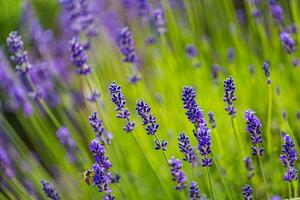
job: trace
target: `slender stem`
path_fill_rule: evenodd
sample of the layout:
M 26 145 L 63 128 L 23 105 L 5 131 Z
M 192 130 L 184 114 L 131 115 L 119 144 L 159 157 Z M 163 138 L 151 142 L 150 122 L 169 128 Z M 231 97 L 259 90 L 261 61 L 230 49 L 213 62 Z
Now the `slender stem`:
M 165 160 L 167 164 L 168 167 L 169 165 L 169 164 L 166 152 L 163 150 L 162 150 Z M 157 135 L 158 134 L 154 134 L 154 135 L 156 139 L 159 143 L 160 145 L 161 143 Z
M 212 184 L 210 170 L 208 166 L 207 168 L 208 178 L 210 187 L 210 191 L 212 200 L 215 200 L 214 192 L 213 189 Z
M 292 199 L 292 187 L 291 183 L 288 183 L 288 189 L 289 195 L 289 199 Z
M 268 190 L 266 179 L 264 170 L 262 160 L 260 156 L 258 156 L 258 159 L 262 175 L 266 191 L 267 197 L 267 199 L 270 199 L 270 196 Z
M 237 142 L 241 148 L 240 148 L 242 152 L 243 155 L 245 155 L 245 149 L 244 151 L 242 140 L 241 140 L 239 132 L 237 127 L 235 123 L 235 118 L 233 117 L 231 117 L 231 121 L 235 137 L 237 141 Z
M 221 170 L 218 163 L 216 159 L 214 159 L 214 162 L 216 166 L 220 176 L 221 181 L 224 186 L 226 194 L 228 198 L 228 199 L 232 199 L 231 193 L 230 193 L 227 185 L 223 175 L 222 174 Z
M 268 84 L 268 110 L 267 121 L 267 125 L 266 134 L 268 142 L 267 145 L 267 149 L 269 154 L 271 153 L 272 147 L 271 130 L 271 124 L 272 108 L 272 89 L 271 84 Z

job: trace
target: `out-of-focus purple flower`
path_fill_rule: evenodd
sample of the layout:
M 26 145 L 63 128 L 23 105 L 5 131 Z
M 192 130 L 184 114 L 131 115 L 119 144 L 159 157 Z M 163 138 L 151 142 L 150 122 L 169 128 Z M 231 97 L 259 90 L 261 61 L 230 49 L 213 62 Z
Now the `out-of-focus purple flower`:
M 246 186 L 245 184 L 242 188 L 242 194 L 244 198 L 244 200 L 251 200 L 253 199 L 252 194 L 253 194 L 253 190 L 251 186 L 246 184 Z
M 80 75 L 86 75 L 91 73 L 91 68 L 89 64 L 87 63 L 88 59 L 88 58 L 85 52 L 86 49 L 84 44 L 80 42 L 78 38 L 74 37 L 70 42 L 69 50 L 71 54 L 70 59 L 73 64 L 77 67 L 76 73 Z
M 298 67 L 300 64 L 300 60 L 298 58 L 294 58 L 292 61 L 292 65 L 295 67 Z
M 138 16 L 147 18 L 148 17 L 150 16 L 151 10 L 151 4 L 147 1 L 149 0 L 136 0 L 138 1 L 136 2 L 137 8 Z
M 12 161 L 9 156 L 8 153 L 4 147 L 2 143 L 1 145 L 0 150 L 0 168 L 3 173 L 4 174 L 9 178 L 13 178 L 15 176 L 15 172 L 14 168 L 12 164 Z
M 31 67 L 30 63 L 28 61 L 27 53 L 24 49 L 24 44 L 21 37 L 16 30 L 12 32 L 11 31 L 9 35 L 7 38 L 6 42 L 9 49 L 9 51 L 12 55 L 11 58 L 14 64 L 17 71 L 17 72 L 21 72 L 26 73 Z
M 270 200 L 282 200 L 282 198 L 280 196 L 276 195 L 274 196 L 272 196 Z
M 235 107 L 233 103 L 236 99 L 235 95 L 234 94 L 236 90 L 234 82 L 232 76 L 231 76 L 225 80 L 224 83 L 224 96 L 223 101 L 227 103 L 227 107 L 226 105 L 225 110 L 229 113 L 227 114 L 235 118 L 236 111 Z
M 193 58 L 198 56 L 198 51 L 194 45 L 190 44 L 191 45 L 187 45 L 186 48 L 186 53 L 189 58 Z
M 295 45 L 295 43 L 291 35 L 287 32 L 284 31 L 280 33 L 280 38 L 282 45 L 287 53 L 289 53 L 289 54 L 295 51 L 296 50 Z
M 60 141 L 61 144 L 64 145 L 67 151 L 67 154 L 69 159 L 72 163 L 76 162 L 77 158 L 77 153 L 78 149 L 75 142 L 74 141 L 71 136 L 68 128 L 64 127 L 62 127 L 58 129 L 56 133 L 57 136 Z
M 227 55 L 227 59 L 230 64 L 232 61 L 233 61 L 235 53 L 233 48 L 228 48 Z
M 253 64 L 249 64 L 249 71 L 251 75 L 254 75 L 255 71 Z
M 145 42 L 147 45 L 151 45 L 155 43 L 156 41 L 155 37 L 151 35 L 147 37 L 145 41 Z
M 284 141 L 284 143 L 282 146 L 282 151 L 280 155 L 280 162 L 285 166 L 283 167 L 287 168 L 287 172 L 284 175 L 283 180 L 288 181 L 286 182 L 291 182 L 298 179 L 297 172 L 297 170 L 293 167 L 295 166 L 294 163 L 297 159 L 298 161 L 298 156 L 297 152 L 295 148 L 295 144 L 293 140 L 289 135 L 285 134 L 283 137 Z
M 137 73 L 135 73 L 129 77 L 129 82 L 133 84 L 135 84 L 142 79 L 141 78 Z
M 189 194 L 189 200 L 200 200 L 201 198 L 200 191 L 198 185 L 195 181 L 193 181 L 190 183 Z
M 261 125 L 262 127 L 260 120 L 255 116 L 255 112 L 251 110 L 247 110 L 245 113 L 245 118 L 247 125 L 246 131 L 250 134 L 250 136 L 253 146 L 251 147 L 252 151 L 252 155 L 257 156 L 262 156 L 264 152 L 264 148 L 263 147 L 259 147 L 259 144 L 263 142 L 262 136 Z
M 254 167 L 251 159 L 248 155 L 246 158 L 245 156 L 244 163 L 245 163 L 245 167 L 249 173 L 248 174 L 248 178 L 251 179 L 254 175 Z
M 35 187 L 31 180 L 30 180 L 26 178 L 26 180 L 25 178 L 22 182 L 24 187 L 28 193 L 30 195 L 35 197 L 36 200 L 37 198 L 37 192 Z
M 171 175 L 173 176 L 172 180 L 177 183 L 176 184 L 175 189 L 181 191 L 186 187 L 186 177 L 184 173 L 181 168 L 182 168 L 182 164 L 181 161 L 173 157 L 171 159 L 170 157 L 169 163 L 171 170 Z
M 88 101 L 92 103 L 96 103 L 100 96 L 100 93 L 97 91 L 93 91 L 91 95 L 88 97 L 87 98 Z
M 148 135 L 155 135 L 157 130 L 159 126 L 160 125 L 156 123 L 156 117 L 150 112 L 150 108 L 148 104 L 143 100 L 138 100 L 136 106 L 136 110 L 143 120 L 143 125 L 145 125 L 146 129 Z
M 298 32 L 297 25 L 294 23 L 292 23 L 292 24 L 286 27 L 285 30 L 287 32 L 290 34 L 296 34 Z
M 125 119 L 126 123 L 126 124 L 123 128 L 124 131 L 128 133 L 132 131 L 134 129 L 135 123 L 130 121 L 130 113 L 129 111 L 125 106 L 126 103 L 124 95 L 122 93 L 121 86 L 116 84 L 116 82 L 114 81 L 110 84 L 109 89 L 110 93 L 112 102 L 117 106 L 114 110 L 118 111 L 117 117 L 120 118 Z
M 278 22 L 281 23 L 283 23 L 283 11 L 282 7 L 278 4 L 277 5 L 276 1 L 271 0 L 269 4 L 270 4 L 270 10 L 274 19 Z
M 128 27 L 123 27 L 118 33 L 117 42 L 120 50 L 124 57 L 123 61 L 126 62 L 132 63 L 136 63 L 138 59 L 136 52 L 134 43 L 133 39 L 132 34 Z
M 212 112 L 208 112 L 209 121 L 211 125 L 211 126 L 213 129 L 216 128 L 216 124 L 215 120 L 214 115 Z
M 156 27 L 156 30 L 159 35 L 161 35 L 165 34 L 167 30 L 166 25 L 166 23 L 163 9 L 161 8 L 157 8 L 153 13 L 154 23 Z
M 296 116 L 297 119 L 300 120 L 300 111 L 297 111 Z
M 196 154 L 191 144 L 190 143 L 189 137 L 183 132 L 179 135 L 178 139 L 179 151 L 183 153 L 185 157 L 184 156 L 183 160 L 188 162 L 195 166 L 197 165 L 197 161 L 198 159 Z
M 255 8 L 254 8 L 252 12 L 252 16 L 255 18 L 260 18 L 262 15 L 262 13 L 259 9 Z
M 243 25 L 246 23 L 246 17 L 245 13 L 243 9 L 236 9 L 236 13 L 237 19 L 238 19 L 240 24 Z
M 103 144 L 105 144 L 105 143 L 109 145 L 111 141 L 112 137 L 112 134 L 107 131 L 104 127 L 102 120 L 98 117 L 98 113 L 96 112 L 95 112 L 89 116 L 89 122 L 91 126 L 96 134 L 97 139 Z M 105 140 L 104 141 L 104 136 L 107 139 Z
M 218 74 L 220 70 L 220 67 L 216 64 L 215 63 L 212 67 L 212 77 L 215 83 L 217 84 L 218 82 Z
M 86 0 L 60 0 L 60 2 L 64 8 L 68 16 L 68 24 L 73 33 L 77 36 L 81 35 L 80 34 L 80 33 L 84 33 L 89 37 L 96 36 L 97 34 L 96 26 L 95 22 L 95 18 L 92 5 L 92 1 Z
M 46 196 L 47 197 L 53 200 L 60 200 L 60 198 L 59 194 L 56 190 L 54 186 L 50 183 L 43 180 L 41 180 L 41 182 L 43 189 L 44 193 Z
M 264 71 L 264 73 L 267 79 L 267 83 L 270 84 L 271 84 L 270 73 L 270 65 L 268 61 L 265 61 L 262 66 L 262 67 Z

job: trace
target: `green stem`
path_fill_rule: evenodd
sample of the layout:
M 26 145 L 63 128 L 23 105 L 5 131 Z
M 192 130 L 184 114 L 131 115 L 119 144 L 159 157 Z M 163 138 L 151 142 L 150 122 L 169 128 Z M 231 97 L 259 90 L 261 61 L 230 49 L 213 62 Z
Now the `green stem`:
M 238 144 L 239 145 L 242 152 L 242 155 L 245 155 L 245 149 L 244 151 L 242 140 L 241 140 L 239 132 L 237 127 L 235 123 L 235 118 L 233 117 L 231 117 L 231 121 L 235 137 Z
M 291 183 L 288 183 L 288 188 L 289 196 L 289 200 L 292 199 L 292 187 Z
M 228 199 L 232 199 L 231 193 L 230 193 L 227 185 L 223 175 L 222 174 L 221 170 L 218 163 L 216 159 L 214 159 L 214 161 L 220 176 L 222 184 L 224 185 L 225 191 L 228 198 Z
M 272 108 L 272 89 L 271 84 L 268 84 L 268 110 L 267 127 L 266 134 L 268 143 L 267 148 L 269 154 L 270 154 L 272 150 L 272 146 L 271 131 L 271 124 Z
M 209 167 L 207 167 L 208 179 L 209 181 L 210 191 L 212 199 L 213 200 L 215 200 L 215 197 L 212 185 L 211 176 Z
M 167 164 L 168 167 L 169 165 L 169 164 L 167 156 L 165 151 L 163 150 L 162 150 L 165 160 Z M 161 144 L 160 140 L 157 135 L 158 134 L 154 134 L 154 135 L 156 139 L 159 143 L 160 144 Z
M 268 190 L 266 179 L 264 170 L 262 160 L 260 156 L 258 156 L 258 159 L 262 175 L 266 191 L 267 197 L 267 199 L 270 199 L 270 196 Z

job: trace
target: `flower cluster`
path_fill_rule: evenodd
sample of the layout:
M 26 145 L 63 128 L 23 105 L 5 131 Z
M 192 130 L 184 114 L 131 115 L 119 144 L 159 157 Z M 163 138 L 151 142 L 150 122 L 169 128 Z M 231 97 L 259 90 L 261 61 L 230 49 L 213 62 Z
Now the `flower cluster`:
M 246 184 L 246 186 L 245 184 L 242 188 L 242 194 L 244 198 L 244 200 L 252 200 L 253 198 L 252 193 L 253 195 L 253 190 L 251 186 Z
M 246 129 L 250 136 L 253 146 L 251 147 L 252 151 L 252 155 L 257 156 L 262 156 L 264 152 L 264 148 L 263 147 L 259 147 L 259 144 L 263 142 L 262 136 L 261 125 L 262 127 L 260 120 L 255 116 L 255 112 L 251 110 L 247 110 L 245 113 L 245 118 L 247 125 Z
M 87 48 L 86 47 L 78 38 L 74 37 L 70 42 L 69 50 L 71 54 L 70 59 L 73 64 L 77 67 L 76 73 L 80 75 L 86 75 L 91 73 L 91 68 L 89 64 L 87 63 L 88 59 L 88 58 L 85 52 Z
M 53 200 L 60 200 L 60 198 L 59 194 L 51 183 L 47 182 L 43 180 L 41 180 L 41 185 L 42 183 L 43 190 L 46 196 Z
M 201 198 L 200 191 L 198 186 L 196 182 L 194 181 L 193 180 L 190 184 L 189 193 L 189 199 L 192 200 L 200 200 Z
M 254 168 L 251 158 L 247 156 L 247 158 L 246 156 L 244 160 L 245 166 L 246 168 L 249 173 L 248 174 L 248 178 L 251 179 L 254 175 Z
M 111 133 L 108 132 L 104 127 L 102 120 L 98 117 L 98 113 L 96 111 L 89 116 L 89 122 L 91 126 L 96 134 L 96 137 L 102 144 L 106 144 L 105 143 L 109 145 L 111 141 L 112 137 Z M 104 140 L 103 136 L 105 136 L 106 139 Z
M 194 45 L 187 45 L 186 48 L 186 53 L 189 58 L 193 58 L 198 56 L 198 51 Z
M 93 173 L 93 177 L 92 179 L 93 185 L 98 187 L 100 193 L 101 192 L 105 192 L 105 196 L 104 199 L 110 200 L 114 199 L 114 198 L 111 193 L 113 191 L 109 188 L 109 184 L 113 182 L 113 177 L 109 170 L 110 170 L 111 166 L 112 166 L 110 160 L 109 162 L 109 158 L 105 155 L 106 151 L 105 147 L 100 144 L 99 144 L 97 140 L 92 140 L 90 144 L 90 150 L 93 154 L 94 156 L 95 162 L 92 168 Z
M 99 92 L 95 90 L 95 92 L 94 90 L 88 98 L 87 96 L 87 101 L 91 102 L 92 103 L 96 103 L 97 101 L 100 97 L 100 93 Z
M 210 130 L 207 126 L 207 124 L 204 118 L 204 115 L 201 109 L 197 104 L 196 99 L 195 101 L 196 94 L 193 88 L 191 87 L 187 87 L 187 86 L 183 88 L 182 96 L 182 100 L 184 105 L 184 107 L 186 110 L 186 114 L 189 120 L 195 125 L 194 134 L 196 136 L 198 143 L 198 149 L 200 153 L 203 157 L 202 162 L 202 166 L 206 167 L 210 167 L 212 164 L 212 158 L 208 158 L 211 153 L 211 139 Z
M 292 37 L 291 36 L 288 32 L 283 31 L 283 32 L 280 33 L 280 38 L 282 45 L 287 53 L 291 53 L 295 51 L 296 50 L 295 45 L 295 43 Z
M 182 164 L 181 161 L 173 157 L 169 160 L 169 164 L 171 169 L 171 174 L 173 178 L 172 179 L 176 184 L 175 189 L 181 191 L 186 187 L 186 177 L 181 168 L 182 168 Z
M 126 62 L 132 63 L 136 63 L 138 59 L 135 48 L 133 39 L 132 34 L 128 27 L 123 27 L 118 33 L 117 42 L 120 50 L 124 57 L 123 61 Z
M 137 0 L 137 8 L 138 16 L 143 17 L 149 17 L 151 10 L 151 6 L 148 1 L 149 0 Z
M 27 53 L 24 49 L 24 44 L 21 37 L 18 33 L 17 31 L 12 31 L 7 38 L 6 42 L 9 49 L 9 51 L 12 55 L 11 58 L 13 62 L 15 65 L 17 72 L 19 72 L 26 73 L 31 67 L 30 63 L 28 62 L 28 58 Z
M 285 166 L 283 167 L 287 168 L 287 172 L 285 173 L 283 178 L 285 181 L 290 182 L 294 181 L 298 179 L 297 171 L 294 167 L 294 162 L 299 159 L 296 151 L 294 142 L 292 138 L 288 135 L 284 135 L 284 137 L 283 138 L 285 143 L 282 146 L 282 152 L 280 155 L 280 162 Z
M 116 84 L 114 81 L 110 84 L 110 85 L 109 89 L 111 97 L 112 102 L 117 106 L 114 110 L 118 111 L 117 117 L 126 120 L 126 124 L 123 128 L 124 131 L 128 133 L 130 132 L 134 129 L 135 123 L 130 121 L 130 113 L 129 111 L 125 106 L 126 103 L 124 95 L 122 93 L 121 86 Z
M 184 153 L 185 158 L 184 156 L 183 160 L 188 162 L 192 164 L 194 167 L 197 163 L 197 159 L 198 160 L 197 156 L 191 144 L 190 143 L 189 137 L 183 132 L 179 134 L 178 140 L 179 150 L 183 153 Z
M 227 105 L 225 109 L 228 113 L 230 116 L 234 117 L 236 113 L 236 111 L 235 107 L 233 103 L 236 99 L 235 95 L 234 94 L 236 90 L 234 82 L 232 76 L 231 76 L 225 80 L 224 83 L 224 96 L 223 101 L 227 103 Z
M 158 9 L 154 10 L 154 22 L 156 27 L 157 33 L 161 35 L 165 34 L 167 30 L 166 25 L 166 23 L 163 9 L 161 8 L 156 8 Z
M 72 138 L 70 134 L 69 129 L 65 127 L 62 127 L 57 130 L 56 134 L 62 145 L 64 145 L 67 151 L 67 154 L 69 159 L 73 164 L 77 159 L 77 155 L 76 155 L 78 150 L 76 144 Z
M 278 22 L 281 23 L 283 23 L 283 11 L 282 7 L 273 0 L 268 1 L 271 3 L 269 3 L 270 5 L 270 10 L 274 19 Z

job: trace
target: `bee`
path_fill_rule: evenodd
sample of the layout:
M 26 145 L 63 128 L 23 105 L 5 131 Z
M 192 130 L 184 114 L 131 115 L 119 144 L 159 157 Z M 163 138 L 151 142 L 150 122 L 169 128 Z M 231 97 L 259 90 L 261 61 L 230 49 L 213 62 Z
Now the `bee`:
M 89 169 L 85 171 L 84 174 L 84 179 L 87 184 L 90 185 L 92 180 L 91 181 L 93 170 L 91 169 Z

